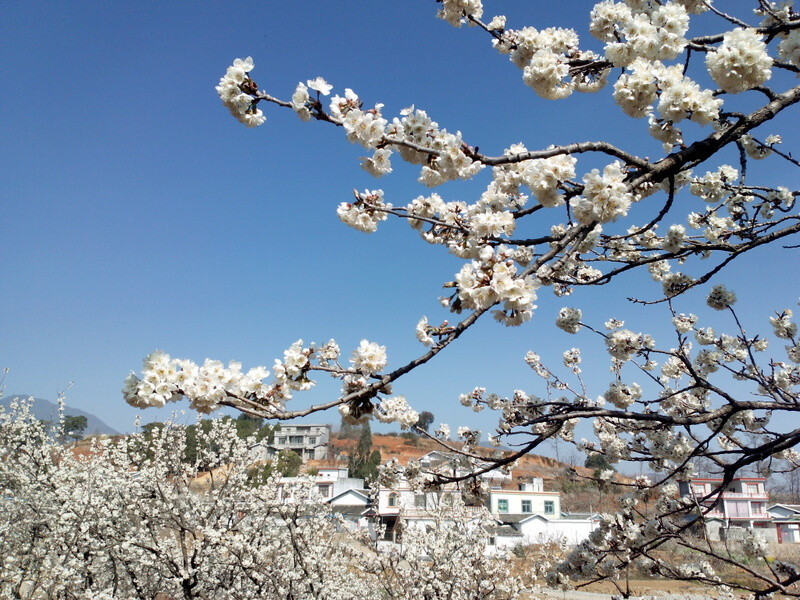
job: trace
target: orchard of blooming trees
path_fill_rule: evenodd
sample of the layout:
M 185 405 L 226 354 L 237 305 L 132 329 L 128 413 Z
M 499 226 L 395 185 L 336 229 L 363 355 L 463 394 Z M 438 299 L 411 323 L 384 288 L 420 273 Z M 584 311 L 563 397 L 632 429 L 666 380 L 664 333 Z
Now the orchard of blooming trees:
M 479 152 L 480 143 L 438 126 L 435 107 L 405 109 L 395 116 L 383 114 L 383 104 L 316 76 L 277 96 L 259 87 L 253 58 L 236 58 L 220 80 L 216 91 L 231 114 L 249 128 L 263 125 L 268 110 L 294 112 L 301 121 L 341 128 L 347 140 L 369 151 L 360 166 L 377 179 L 390 175 L 398 160 L 419 166 L 419 183 L 432 190 L 399 202 L 376 187 L 340 203 L 338 219 L 361 232 L 374 233 L 386 219 L 404 219 L 425 240 L 464 261 L 445 285 L 441 305 L 453 315 L 447 320 L 418 319 L 419 355 L 403 364 L 390 364 L 391 351 L 373 339 L 345 351 L 333 340 L 320 344 L 292 343 L 270 368 L 207 360 L 202 364 L 156 352 L 147 357 L 140 377 L 132 373 L 123 387 L 127 402 L 143 408 L 182 400 L 204 414 L 224 405 L 267 419 L 287 419 L 335 408 L 351 423 L 372 419 L 413 428 L 423 407 L 400 395 L 403 375 L 419 368 L 436 368 L 434 359 L 480 319 L 495 319 L 499 326 L 521 327 L 534 318 L 537 298 L 553 293 L 565 303 L 554 325 L 580 339 L 593 335 L 607 351 L 611 376 L 604 389 L 588 390 L 581 376 L 581 351 L 576 347 L 563 354 L 563 367 L 546 364 L 533 346 L 524 359 L 541 380 L 519 382 L 520 390 L 505 398 L 479 387 L 460 396 L 462 405 L 496 410 L 499 423 L 488 441 L 517 449 L 481 468 L 508 468 L 513 460 L 556 438 L 655 475 L 631 480 L 622 507 L 547 576 L 551 584 L 617 576 L 628 567 L 716 586 L 721 597 L 729 574 L 758 598 L 777 593 L 799 596 L 800 566 L 766 560 L 758 538 L 743 556 L 689 533 L 692 522 L 703 518 L 702 504 L 678 496 L 675 481 L 692 477 L 699 465 L 721 479 L 716 492 L 754 465 L 771 460 L 785 470 L 798 466 L 800 345 L 791 308 L 764 304 L 761 314 L 738 314 L 734 281 L 725 280 L 727 266 L 743 254 L 768 245 L 791 277 L 800 222 L 796 200 L 797 162 L 772 126 L 785 126 L 800 100 L 800 17 L 789 2 L 754 1 L 747 11 L 728 14 L 728 3 L 708 0 L 602 0 L 587 14 L 593 39 L 581 41 L 572 29 L 526 26 L 489 13 L 479 0 L 439 0 L 438 17 L 507 56 L 536 95 L 551 102 L 581 93 L 611 94 L 620 111 L 660 144 L 661 154 L 645 156 L 599 139 L 530 149 L 515 139 L 495 154 Z M 418 568 L 400 560 L 392 569 L 379 562 L 354 577 L 351 549 L 336 545 L 327 520 L 314 520 L 315 507 L 304 520 L 269 499 L 270 487 L 248 488 L 234 465 L 206 497 L 188 494 L 165 437 L 152 458 L 137 460 L 135 440 L 102 449 L 113 461 L 52 461 L 53 447 L 31 447 L 8 422 L 4 430 L 25 472 L 3 466 L 10 497 L 35 503 L 38 514 L 56 515 L 46 526 L 38 522 L 16 534 L 29 545 L 30 554 L 5 559 L 42 590 L 56 589 L 71 578 L 110 597 L 145 597 L 154 581 L 169 581 L 172 597 L 237 598 L 372 597 L 369 578 L 392 572 L 378 597 L 405 597 L 397 578 L 422 586 L 412 597 L 444 597 L 419 578 L 448 580 L 435 570 L 441 547 L 424 551 L 434 558 Z M 587 323 L 569 296 L 576 287 L 615 285 L 636 271 L 659 283 L 660 297 L 648 301 L 654 322 L 664 316 L 673 333 L 667 338 L 625 328 L 624 305 L 604 323 Z M 402 475 L 418 486 L 460 483 L 479 496 L 480 484 L 389 462 L 380 475 L 389 481 Z M 443 424 L 434 434 L 441 444 L 484 466 L 488 457 L 477 445 L 480 433 L 460 426 L 457 447 L 450 444 L 450 428 Z M 340 394 L 312 408 L 293 408 L 293 396 L 312 387 L 321 375 L 341 380 Z M 479 587 L 480 569 L 496 568 L 464 555 L 459 585 Z M 471 199 L 448 200 L 447 183 L 468 178 L 483 186 Z M 701 289 L 708 307 L 727 316 L 725 329 L 704 322 L 705 307 L 684 306 Z M 678 566 L 664 559 L 667 546 L 694 558 Z M 487 597 L 486 590 L 459 588 L 452 598 Z M 590 422 L 594 439 L 576 439 L 575 427 Z M 513 597 L 516 583 L 510 580 L 491 597 Z M 118 522 L 113 515 L 132 506 L 139 517 Z M 231 448 L 222 457 L 237 465 L 241 449 Z M 21 501 L 3 505 L 28 520 Z M 91 481 L 92 486 L 61 486 L 62 479 Z M 772 163 L 770 170 L 750 168 L 755 160 Z
M 299 480 L 287 499 L 280 496 L 276 475 L 254 485 L 248 446 L 254 439 L 240 439 L 232 421 L 216 420 L 210 430 L 198 429 L 200 455 L 188 465 L 176 448 L 185 448 L 186 428 L 169 426 L 155 429 L 153 437 L 138 433 L 116 441 L 107 439 L 93 444 L 89 456 L 77 457 L 31 415 L 25 403 L 0 416 L 0 597 L 11 600 L 213 600 L 362 600 L 438 598 L 511 600 L 523 586 L 503 556 L 485 557 L 487 514 L 476 516 L 458 504 L 445 514 L 432 514 L 429 529 L 409 529 L 403 546 L 376 554 L 369 538 L 348 533 L 327 505 L 321 504 L 310 483 Z M 208 464 L 221 466 L 208 472 L 200 470 Z

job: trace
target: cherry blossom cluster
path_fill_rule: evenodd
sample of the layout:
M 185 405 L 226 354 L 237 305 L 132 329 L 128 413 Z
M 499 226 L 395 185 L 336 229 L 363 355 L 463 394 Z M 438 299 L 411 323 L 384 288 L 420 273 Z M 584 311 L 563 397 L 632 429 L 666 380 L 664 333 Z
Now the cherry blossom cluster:
M 303 121 L 309 121 L 312 116 L 312 110 L 317 100 L 312 98 L 309 90 L 315 91 L 325 96 L 329 95 L 332 88 L 323 78 L 318 77 L 313 80 L 307 80 L 306 84 L 299 83 L 291 99 L 291 106 L 298 116 Z
M 402 429 L 407 429 L 417 424 L 419 417 L 418 412 L 412 409 L 408 404 L 404 396 L 393 396 L 382 400 L 375 410 L 375 417 L 380 421 L 386 423 L 398 423 Z
M 598 39 L 607 42 L 604 50 L 605 56 L 614 66 L 627 67 L 638 57 L 653 61 L 670 60 L 678 56 L 683 50 L 687 43 L 685 36 L 689 26 L 689 17 L 685 6 L 680 3 L 670 2 L 662 4 L 643 2 L 632 8 L 629 4 L 605 0 L 595 5 L 591 13 L 590 32 Z
M 437 15 L 440 18 L 445 20 L 452 25 L 459 28 L 463 23 L 468 15 L 479 19 L 483 13 L 483 8 L 481 0 L 442 0 L 442 5 Z
M 505 29 L 492 41 L 499 53 L 508 54 L 511 61 L 523 71 L 523 81 L 543 98 L 555 100 L 567 97 L 574 91 L 593 92 L 603 87 L 606 81 L 606 73 L 601 72 L 588 75 L 571 76 L 570 61 L 574 60 L 591 61 L 597 58 L 596 54 L 590 51 L 582 51 L 578 48 L 579 38 L 574 30 L 561 28 L 548 28 L 541 30 L 531 27 L 525 27 L 519 30 Z
M 367 190 L 362 193 L 355 192 L 355 202 L 340 204 L 337 210 L 338 217 L 348 225 L 362 232 L 371 233 L 377 230 L 378 222 L 388 219 L 388 212 L 393 208 L 391 204 L 383 201 L 383 190 Z
M 183 396 L 188 398 L 192 407 L 200 412 L 207 413 L 216 408 L 227 395 L 242 396 L 250 395 L 265 400 L 276 393 L 283 399 L 285 395 L 263 384 L 262 380 L 270 374 L 266 367 L 256 367 L 243 374 L 240 363 L 232 362 L 226 367 L 222 362 L 208 359 L 200 366 L 189 360 L 173 359 L 163 352 L 155 351 L 145 358 L 141 379 L 132 373 L 126 378 L 123 394 L 128 403 L 138 408 L 153 407 L 162 407 L 168 402 L 178 401 Z
M 681 65 L 666 66 L 660 61 L 650 61 L 643 58 L 637 58 L 630 64 L 630 71 L 621 75 L 614 86 L 614 99 L 626 114 L 635 118 L 648 116 L 653 117 L 654 104 L 659 117 L 649 131 L 657 140 L 672 144 L 681 142 L 681 132 L 673 127 L 673 123 L 689 119 L 703 126 L 717 120 L 723 101 L 714 95 L 712 90 L 702 90 L 696 82 L 684 75 Z
M 766 45 L 759 34 L 750 29 L 738 28 L 724 34 L 722 45 L 714 51 L 707 54 L 706 63 L 709 73 L 716 83 L 725 91 L 731 93 L 738 93 L 760 85 L 770 79 L 773 62 L 767 52 Z
M 723 310 L 728 308 L 736 302 L 736 295 L 731 291 L 726 289 L 723 284 L 718 284 L 713 286 L 707 298 L 707 305 L 716 310 Z
M 216 89 L 223 103 L 235 118 L 248 127 L 255 127 L 263 124 L 267 120 L 263 113 L 255 104 L 254 95 L 257 91 L 257 86 L 249 76 L 250 71 L 255 67 L 251 56 L 244 59 L 237 58 L 222 77 Z
M 395 118 L 387 128 L 390 141 L 397 140 L 396 149 L 402 158 L 412 164 L 423 164 L 419 181 L 429 187 L 435 187 L 447 181 L 459 179 L 470 179 L 484 167 L 479 161 L 475 161 L 465 152 L 467 148 L 461 137 L 460 132 L 450 133 L 445 129 L 440 129 L 438 123 L 432 120 L 425 111 L 412 106 L 401 111 L 401 119 Z M 418 147 L 426 148 L 421 152 Z
M 275 359 L 271 372 L 273 379 L 268 384 L 263 381 L 270 376 L 270 370 L 260 365 L 243 373 L 241 363 L 231 361 L 227 367 L 222 362 L 208 359 L 200 366 L 190 360 L 174 359 L 160 351 L 153 352 L 145 359 L 141 378 L 132 372 L 126 379 L 122 394 L 128 403 L 139 408 L 162 407 L 168 402 L 176 402 L 185 396 L 192 408 L 202 413 L 208 413 L 224 405 L 246 402 L 251 409 L 273 416 L 282 414 L 294 391 L 305 391 L 314 386 L 316 382 L 310 378 L 311 371 L 322 370 L 342 380 L 342 396 L 366 389 L 371 378 L 387 366 L 386 347 L 365 339 L 352 351 L 349 368 L 338 364 L 341 352 L 334 339 L 322 345 L 311 344 L 306 347 L 300 339 L 283 352 L 283 360 Z M 386 399 L 378 406 L 377 417 L 384 422 L 397 422 L 405 428 L 417 423 L 418 413 L 409 407 L 402 396 Z M 353 404 L 343 404 L 340 409 L 346 418 L 359 421 L 370 417 L 374 407 L 368 398 L 364 401 L 358 398 Z M 382 386 L 381 391 L 389 393 L 389 386 Z
M 595 169 L 583 177 L 584 185 L 583 195 L 571 202 L 571 207 L 576 218 L 582 224 L 604 223 L 617 220 L 620 216 L 626 216 L 631 203 L 637 199 L 634 195 L 629 192 L 625 180 L 622 162 L 617 161 L 606 166 L 601 176 L 599 170 Z
M 484 197 L 492 194 L 491 199 L 496 204 L 500 203 L 508 208 L 520 207 L 525 204 L 526 198 L 520 191 L 520 186 L 524 185 L 533 193 L 540 204 L 547 207 L 564 205 L 563 195 L 559 193 L 560 186 L 565 182 L 574 178 L 576 174 L 575 167 L 578 159 L 566 154 L 558 154 L 552 157 L 535 159 L 501 165 L 493 168 L 493 181 Z M 527 152 L 527 148 L 522 144 L 515 144 L 504 151 L 504 156 L 512 156 Z
M 581 325 L 580 321 L 582 317 L 582 313 L 580 309 L 565 307 L 560 310 L 556 320 L 556 326 L 568 333 L 575 334 L 580 330 Z
M 510 251 L 501 245 L 495 253 L 490 246 L 481 251 L 481 260 L 465 264 L 456 276 L 458 291 L 457 303 L 453 303 L 453 308 L 458 311 L 465 309 L 486 309 L 502 301 L 504 309 L 495 311 L 495 318 L 507 325 L 518 325 L 530 319 L 535 308 L 536 290 L 540 285 L 533 276 L 519 276 Z
M 790 63 L 795 66 L 800 67 L 800 31 L 796 30 L 792 30 L 784 35 L 782 40 L 778 45 L 779 55 L 781 59 Z

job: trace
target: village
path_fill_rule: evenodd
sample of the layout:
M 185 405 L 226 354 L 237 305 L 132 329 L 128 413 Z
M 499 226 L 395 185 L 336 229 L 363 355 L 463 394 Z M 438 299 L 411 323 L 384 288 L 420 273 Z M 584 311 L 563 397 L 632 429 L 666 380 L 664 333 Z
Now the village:
M 281 453 L 291 452 L 302 458 L 302 467 L 298 472 L 311 480 L 320 503 L 329 505 L 333 513 L 340 515 L 350 529 L 366 531 L 373 537 L 380 535 L 380 543 L 389 544 L 401 542 L 403 528 L 422 527 L 431 522 L 434 511 L 446 511 L 459 491 L 455 484 L 448 484 L 435 491 L 414 489 L 404 479 L 390 487 L 349 476 L 347 452 L 353 453 L 353 441 L 336 437 L 330 424 L 282 424 L 270 442 L 258 442 L 250 448 L 253 463 L 275 460 Z M 496 524 L 487 531 L 489 551 L 533 544 L 557 543 L 572 547 L 585 540 L 599 525 L 604 507 L 600 496 L 595 511 L 569 511 L 565 504 L 562 478 L 593 480 L 591 469 L 573 466 L 571 476 L 553 458 L 529 456 L 507 472 L 492 470 L 480 476 L 488 491 L 485 497 L 466 508 L 487 509 Z M 721 478 L 708 477 L 679 482 L 679 494 L 693 499 L 698 505 L 695 533 L 714 541 L 743 538 L 755 534 L 768 542 L 783 544 L 800 543 L 800 504 L 770 503 L 765 477 L 736 477 L 720 492 Z M 446 474 L 456 478 L 469 473 L 461 455 L 423 445 L 411 435 L 401 436 L 374 436 L 383 442 L 383 449 L 398 456 L 382 456 L 384 461 L 393 458 L 405 464 L 413 460 L 426 472 Z M 281 492 L 288 502 L 297 476 L 280 478 Z M 613 503 L 618 499 L 612 494 L 606 499 Z M 538 459 L 538 466 L 530 466 L 533 458 Z

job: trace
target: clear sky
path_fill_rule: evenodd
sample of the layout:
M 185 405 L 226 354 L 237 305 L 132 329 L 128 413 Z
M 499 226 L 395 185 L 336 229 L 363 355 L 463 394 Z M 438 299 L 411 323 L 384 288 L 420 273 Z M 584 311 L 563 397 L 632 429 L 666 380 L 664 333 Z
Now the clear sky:
M 604 138 L 635 152 L 659 154 L 659 144 L 644 137 L 644 123 L 625 117 L 612 103 L 609 88 L 594 96 L 576 95 L 558 103 L 539 99 L 522 83 L 520 71 L 491 48 L 486 35 L 474 28 L 455 29 L 435 18 L 435 2 L 261 2 L 4 2 L 0 14 L 2 129 L 0 140 L 0 203 L 3 221 L 0 367 L 8 367 L 5 394 L 23 393 L 52 399 L 72 381 L 67 403 L 92 412 L 119 430 L 131 430 L 136 412 L 121 399 L 122 379 L 154 348 L 201 362 L 205 357 L 242 361 L 245 367 L 272 363 L 294 340 L 337 340 L 346 355 L 363 337 L 387 345 L 391 368 L 421 352 L 413 330 L 422 314 L 437 322 L 448 316 L 436 303 L 442 286 L 460 267 L 460 261 L 423 241 L 404 223 L 390 222 L 369 236 L 340 224 L 334 209 L 357 189 L 382 187 L 397 206 L 429 191 L 416 183 L 416 170 L 397 164 L 393 175 L 375 181 L 357 166 L 366 151 L 347 142 L 338 128 L 299 121 L 292 112 L 266 106 L 268 123 L 253 131 L 238 124 L 221 105 L 213 88 L 234 57 L 254 56 L 253 78 L 268 92 L 288 100 L 297 82 L 323 75 L 340 93 L 349 86 L 368 104 L 383 101 L 387 118 L 413 103 L 444 126 L 491 155 L 520 140 L 530 148 Z M 495 417 L 461 412 L 456 396 L 479 384 L 505 395 L 518 388 L 542 394 L 539 382 L 521 359 L 532 348 L 556 366 L 564 349 L 589 342 L 555 330 L 552 323 L 561 305 L 581 306 L 588 320 L 598 325 L 613 315 L 627 320 L 631 329 L 649 329 L 666 311 L 629 306 L 627 296 L 656 297 L 659 288 L 646 278 L 627 277 L 602 290 L 581 290 L 562 300 L 543 289 L 533 321 L 517 330 L 483 322 L 440 357 L 394 386 L 419 410 L 431 410 L 440 421 L 492 429 Z M 767 330 L 770 311 L 794 304 L 798 295 L 797 250 L 755 253 L 719 277 L 738 293 L 742 310 L 755 329 Z M 587 48 L 602 49 L 586 32 L 592 1 L 526 2 L 486 1 L 487 14 L 508 14 L 510 26 L 573 26 L 580 32 Z M 474 200 L 488 181 L 488 170 L 475 182 L 442 186 L 444 198 Z M 797 150 L 797 110 L 775 123 L 787 150 Z M 587 360 L 587 378 L 601 394 L 608 381 L 606 357 Z M 775 162 L 760 169 L 780 173 L 782 185 L 798 188 L 798 174 Z M 329 398 L 336 388 L 324 385 L 297 399 L 297 407 Z M 727 9 L 747 18 L 752 2 L 724 2 Z M 704 16 L 696 21 L 714 31 L 722 27 Z M 580 174 L 602 163 L 582 158 Z M 338 423 L 338 414 L 330 413 L 310 420 Z M 143 414 L 144 421 L 165 416 L 155 411 Z M 686 301 L 680 309 L 698 311 Z

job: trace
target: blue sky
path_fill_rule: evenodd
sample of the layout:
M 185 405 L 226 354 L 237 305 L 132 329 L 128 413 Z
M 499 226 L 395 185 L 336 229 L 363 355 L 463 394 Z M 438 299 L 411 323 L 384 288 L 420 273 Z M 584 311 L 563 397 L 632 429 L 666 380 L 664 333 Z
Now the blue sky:
M 455 29 L 435 18 L 435 2 L 263 2 L 55 3 L 5 2 L 0 29 L 4 134 L 0 140 L 0 203 L 3 208 L 3 290 L 0 300 L 0 367 L 8 367 L 5 394 L 24 393 L 52 399 L 72 381 L 67 403 L 94 413 L 119 430 L 131 430 L 136 412 L 121 400 L 122 379 L 154 348 L 201 362 L 206 357 L 241 360 L 246 367 L 270 363 L 297 338 L 321 342 L 335 337 L 346 354 L 364 337 L 388 346 L 390 366 L 397 366 L 420 351 L 413 328 L 423 313 L 435 322 L 448 317 L 435 300 L 461 261 L 423 242 L 404 223 L 390 222 L 369 236 L 340 224 L 334 209 L 356 189 L 383 187 L 388 200 L 399 206 L 428 191 L 416 183 L 416 170 L 397 164 L 393 175 L 376 181 L 357 166 L 364 150 L 347 142 L 338 128 L 299 121 L 292 112 L 267 107 L 267 125 L 250 131 L 228 116 L 213 88 L 232 58 L 253 55 L 256 67 L 252 74 L 262 89 L 288 100 L 297 82 L 323 75 L 339 92 L 352 87 L 366 103 L 384 102 L 387 117 L 414 103 L 449 130 L 461 130 L 466 140 L 492 155 L 521 140 L 530 148 L 604 138 L 632 151 L 658 156 L 659 144 L 643 136 L 643 123 L 626 117 L 613 105 L 609 91 L 553 103 L 539 99 L 521 82 L 520 72 L 477 29 Z M 666 311 L 632 306 L 624 299 L 635 293 L 653 299 L 659 289 L 646 278 L 631 276 L 601 290 L 581 290 L 563 300 L 542 289 L 534 321 L 516 330 L 482 322 L 433 362 L 394 386 L 419 410 L 431 410 L 439 421 L 493 428 L 494 416 L 460 411 L 456 396 L 479 384 L 505 395 L 518 388 L 542 394 L 540 383 L 521 360 L 530 348 L 557 366 L 564 349 L 591 342 L 554 330 L 553 319 L 561 305 L 581 306 L 589 321 L 599 325 L 610 316 L 625 318 L 632 329 L 650 328 Z M 739 293 L 741 310 L 756 329 L 766 330 L 768 313 L 797 302 L 797 250 L 753 253 L 720 277 Z M 487 1 L 487 14 L 508 14 L 510 26 L 573 26 L 589 48 L 602 49 L 586 32 L 591 1 L 562 3 Z M 438 190 L 447 199 L 474 199 L 488 180 L 488 171 L 475 182 L 448 185 Z M 608 382 L 606 358 L 587 359 L 587 378 L 598 395 Z M 775 124 L 788 150 L 797 149 L 797 111 Z M 297 400 L 297 407 L 329 398 L 336 386 L 324 385 Z M 797 174 L 774 162 L 754 174 L 780 169 L 783 185 L 798 188 Z M 578 164 L 581 173 L 604 163 L 587 158 Z M 751 2 L 725 3 L 744 17 Z M 702 31 L 720 29 L 708 19 L 697 19 Z M 330 413 L 310 420 L 338 423 L 338 414 Z M 143 413 L 144 421 L 165 416 L 155 411 Z

